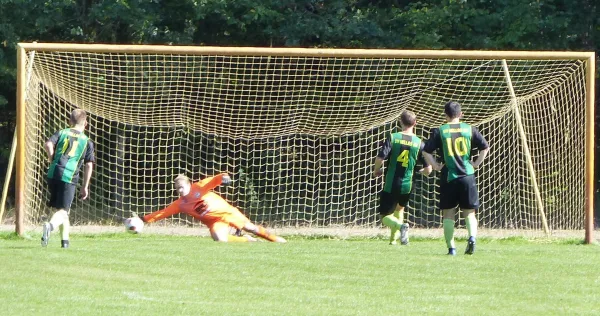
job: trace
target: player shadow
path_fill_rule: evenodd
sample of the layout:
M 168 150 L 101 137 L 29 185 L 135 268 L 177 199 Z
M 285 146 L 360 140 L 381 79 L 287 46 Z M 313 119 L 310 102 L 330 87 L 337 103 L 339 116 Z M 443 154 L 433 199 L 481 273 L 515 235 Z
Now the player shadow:
M 0 245 L 0 249 L 30 249 L 34 248 L 33 246 L 29 246 L 25 245 L 21 246 L 8 246 L 4 247 Z

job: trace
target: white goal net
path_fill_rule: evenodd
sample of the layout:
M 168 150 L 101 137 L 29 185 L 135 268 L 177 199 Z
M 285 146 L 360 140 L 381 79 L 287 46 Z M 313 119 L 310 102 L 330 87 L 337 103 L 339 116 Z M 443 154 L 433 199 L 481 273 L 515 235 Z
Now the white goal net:
M 490 154 L 476 175 L 481 199 L 479 218 L 482 228 L 518 230 L 543 230 L 545 218 L 551 231 L 584 229 L 585 175 L 585 60 L 485 58 L 456 59 L 445 57 L 367 57 L 310 52 L 288 54 L 283 50 L 263 50 L 259 53 L 229 50 L 207 52 L 191 51 L 157 53 L 97 51 L 41 50 L 27 54 L 25 169 L 25 224 L 38 224 L 44 214 L 48 193 L 45 181 L 46 161 L 43 143 L 52 133 L 66 127 L 70 111 L 78 107 L 89 112 L 87 133 L 96 146 L 97 161 L 92 179 L 90 200 L 74 202 L 70 216 L 73 224 L 115 225 L 132 211 L 143 214 L 158 210 L 177 198 L 171 182 L 181 172 L 196 180 L 225 171 L 232 175 L 233 185 L 216 189 L 254 221 L 270 227 L 381 227 L 377 208 L 382 179 L 373 179 L 371 173 L 380 142 L 391 132 L 398 130 L 398 114 L 405 108 L 417 113 L 417 134 L 426 141 L 430 130 L 444 123 L 443 104 L 452 99 L 462 104 L 465 121 L 478 127 L 491 146 Z M 437 205 L 439 172 L 427 178 L 417 175 L 406 219 L 415 227 L 441 227 L 441 213 Z M 176 216 L 166 222 L 173 225 L 200 225 L 183 216 Z

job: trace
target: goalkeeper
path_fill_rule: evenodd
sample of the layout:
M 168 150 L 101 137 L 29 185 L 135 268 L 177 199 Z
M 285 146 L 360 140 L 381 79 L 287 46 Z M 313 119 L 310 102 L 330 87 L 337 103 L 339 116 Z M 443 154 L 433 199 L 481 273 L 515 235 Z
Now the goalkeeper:
M 207 178 L 198 182 L 192 183 L 188 177 L 184 175 L 177 176 L 174 181 L 174 186 L 180 196 L 181 197 L 163 209 L 157 211 L 146 215 L 140 218 L 146 223 L 151 223 L 179 213 L 185 213 L 197 219 L 207 226 L 214 241 L 225 242 L 241 242 L 256 241 L 256 239 L 248 235 L 242 236 L 230 235 L 230 226 L 238 230 L 243 230 L 270 241 L 283 243 L 287 242 L 284 238 L 268 233 L 265 228 L 254 224 L 243 214 L 235 207 L 230 204 L 218 194 L 211 190 L 222 184 L 226 185 L 232 182 L 229 174 L 223 173 L 212 177 Z

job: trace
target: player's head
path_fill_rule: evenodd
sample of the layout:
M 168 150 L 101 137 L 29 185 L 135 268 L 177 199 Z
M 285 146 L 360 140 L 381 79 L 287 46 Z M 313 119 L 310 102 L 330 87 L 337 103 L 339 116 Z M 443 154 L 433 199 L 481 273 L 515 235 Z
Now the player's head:
M 72 126 L 85 127 L 85 126 L 87 122 L 87 114 L 84 110 L 80 109 L 76 109 L 71 112 L 70 117 L 70 123 Z
M 462 116 L 461 107 L 459 103 L 454 101 L 450 101 L 445 104 L 444 111 L 447 118 L 451 120 L 454 119 L 459 118 Z
M 180 196 L 185 196 L 190 193 L 191 188 L 191 184 L 190 179 L 186 176 L 182 174 L 179 174 L 174 180 L 174 186 Z
M 403 128 L 404 129 L 414 127 L 416 123 L 416 114 L 408 110 L 404 110 L 400 115 L 400 122 Z

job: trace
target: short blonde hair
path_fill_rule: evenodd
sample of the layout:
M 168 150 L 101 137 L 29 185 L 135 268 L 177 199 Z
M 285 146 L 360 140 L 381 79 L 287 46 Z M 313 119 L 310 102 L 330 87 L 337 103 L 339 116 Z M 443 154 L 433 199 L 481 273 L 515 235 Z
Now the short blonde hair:
M 179 182 L 183 182 L 190 183 L 190 179 L 185 175 L 183 174 L 179 174 L 174 180 L 175 183 Z
M 76 109 L 72 111 L 70 115 L 70 123 L 73 125 L 81 125 L 85 123 L 87 116 L 87 112 L 81 109 Z

